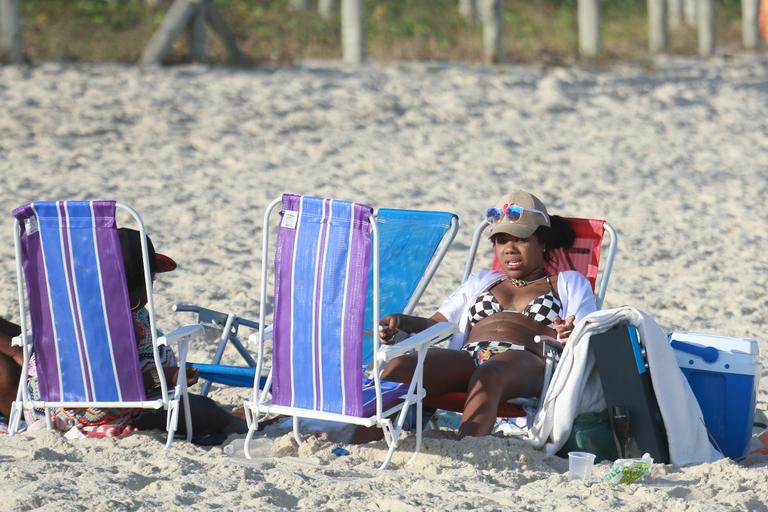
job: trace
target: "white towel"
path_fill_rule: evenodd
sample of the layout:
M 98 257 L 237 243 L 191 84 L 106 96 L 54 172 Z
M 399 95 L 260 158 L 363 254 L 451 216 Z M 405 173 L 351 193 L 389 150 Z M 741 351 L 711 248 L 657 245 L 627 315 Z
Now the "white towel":
M 665 334 L 650 316 L 637 309 L 625 306 L 617 309 L 596 311 L 583 319 L 577 326 L 569 339 L 529 434 L 529 441 L 537 448 L 545 448 L 548 454 L 553 455 L 564 445 L 570 434 L 574 419 L 580 414 L 587 412 L 599 412 L 606 407 L 599 378 L 594 368 L 594 358 L 589 350 L 590 335 L 604 332 L 621 322 L 628 322 L 638 329 L 640 340 L 646 350 L 652 382 L 661 414 L 666 428 L 671 463 L 681 465 L 715 461 L 723 456 L 710 444 L 700 407 L 686 379 L 676 363 L 674 354 Z

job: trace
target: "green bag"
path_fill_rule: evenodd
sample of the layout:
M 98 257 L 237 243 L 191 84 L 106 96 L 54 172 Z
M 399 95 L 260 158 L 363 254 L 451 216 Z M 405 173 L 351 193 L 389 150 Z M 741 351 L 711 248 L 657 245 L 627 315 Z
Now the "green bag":
M 569 439 L 557 453 L 558 457 L 567 458 L 570 451 L 579 451 L 592 453 L 596 455 L 595 463 L 605 460 L 614 460 L 618 458 L 618 453 L 607 409 L 600 412 L 593 412 L 581 414 L 575 419 Z

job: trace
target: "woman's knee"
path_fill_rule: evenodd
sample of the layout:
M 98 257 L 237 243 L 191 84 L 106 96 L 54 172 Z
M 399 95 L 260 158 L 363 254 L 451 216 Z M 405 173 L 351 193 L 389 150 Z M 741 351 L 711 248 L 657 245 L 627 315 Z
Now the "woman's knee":
M 386 380 L 398 382 L 403 382 L 410 381 L 414 371 L 415 365 L 413 358 L 409 355 L 405 355 L 396 358 L 386 364 L 381 376 L 382 380 Z
M 470 384 L 470 388 L 480 387 L 486 390 L 501 390 L 505 382 L 505 379 L 509 377 L 510 368 L 504 368 L 508 365 L 496 364 L 491 364 L 494 363 L 490 361 L 479 366 L 473 374 Z

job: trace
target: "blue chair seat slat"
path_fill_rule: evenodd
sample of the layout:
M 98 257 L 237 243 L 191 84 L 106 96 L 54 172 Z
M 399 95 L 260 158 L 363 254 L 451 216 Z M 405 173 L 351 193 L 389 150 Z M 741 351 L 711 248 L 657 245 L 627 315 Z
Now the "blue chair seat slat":
M 188 362 L 187 368 L 194 368 L 198 370 L 200 378 L 213 382 L 234 387 L 253 387 L 255 377 L 256 369 L 252 367 L 246 367 L 215 364 L 207 364 Z M 263 388 L 266 383 L 266 377 L 262 376 L 258 387 Z
M 408 392 L 408 384 L 388 381 L 381 381 L 382 397 L 382 402 L 385 406 Z M 364 378 L 363 381 L 363 417 L 375 415 L 376 401 L 374 381 Z

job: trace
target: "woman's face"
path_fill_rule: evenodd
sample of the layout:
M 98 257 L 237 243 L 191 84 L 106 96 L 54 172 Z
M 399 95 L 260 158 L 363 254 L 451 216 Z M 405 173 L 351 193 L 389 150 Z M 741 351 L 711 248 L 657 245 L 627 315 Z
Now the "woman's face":
M 494 252 L 505 273 L 511 278 L 528 280 L 533 278 L 540 277 L 545 264 L 544 253 L 544 246 L 535 235 L 523 239 L 504 233 L 500 233 L 493 236 Z

